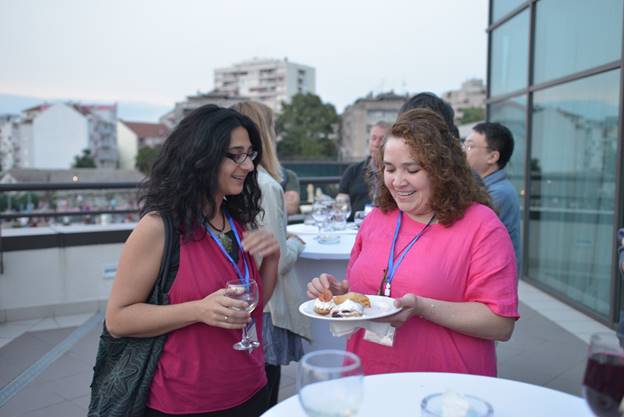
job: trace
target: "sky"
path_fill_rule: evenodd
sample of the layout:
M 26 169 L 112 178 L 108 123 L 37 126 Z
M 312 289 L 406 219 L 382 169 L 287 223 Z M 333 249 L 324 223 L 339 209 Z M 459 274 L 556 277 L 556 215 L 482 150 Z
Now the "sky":
M 132 102 L 171 107 L 188 96 L 213 89 L 213 70 L 252 58 L 287 58 L 291 61 L 315 67 L 317 92 L 323 101 L 333 103 L 340 113 L 346 105 L 367 94 L 393 90 L 398 93 L 428 91 L 438 93 L 457 88 L 468 78 L 485 78 L 487 51 L 487 0 L 248 0 L 0 0 L 0 94 L 22 95 L 53 99 L 60 97 L 84 101 Z

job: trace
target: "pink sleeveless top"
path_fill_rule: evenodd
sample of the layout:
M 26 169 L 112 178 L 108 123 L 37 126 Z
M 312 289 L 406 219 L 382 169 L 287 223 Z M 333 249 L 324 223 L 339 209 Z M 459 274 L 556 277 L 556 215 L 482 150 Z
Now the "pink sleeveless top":
M 262 349 L 255 349 L 251 355 L 246 351 L 236 351 L 231 346 L 241 339 L 241 330 L 228 330 L 199 323 L 173 331 L 169 334 L 161 355 L 150 390 L 147 407 L 169 414 L 186 414 L 212 412 L 231 408 L 246 402 L 267 383 Z M 168 294 L 171 305 L 201 299 L 225 286 L 226 281 L 237 278 L 233 267 L 209 235 L 200 241 L 180 242 L 180 264 L 174 283 Z M 252 314 L 256 321 L 257 337 L 261 342 L 263 305 L 261 301 Z M 251 277 L 257 280 L 262 295 L 262 283 L 253 258 L 245 253 Z M 239 256 L 239 268 L 244 274 L 243 258 Z M 240 235 L 241 228 L 237 227 Z

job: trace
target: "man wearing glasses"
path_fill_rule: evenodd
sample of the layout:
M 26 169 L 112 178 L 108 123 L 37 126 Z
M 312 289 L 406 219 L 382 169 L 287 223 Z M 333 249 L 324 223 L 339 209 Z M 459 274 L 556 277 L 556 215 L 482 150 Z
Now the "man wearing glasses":
M 483 122 L 474 126 L 472 132 L 463 144 L 469 165 L 483 180 L 489 194 L 501 220 L 507 229 L 512 241 L 519 271 L 520 273 L 520 214 L 518 194 L 504 170 L 512 155 L 514 147 L 514 139 L 509 129 L 498 123 Z

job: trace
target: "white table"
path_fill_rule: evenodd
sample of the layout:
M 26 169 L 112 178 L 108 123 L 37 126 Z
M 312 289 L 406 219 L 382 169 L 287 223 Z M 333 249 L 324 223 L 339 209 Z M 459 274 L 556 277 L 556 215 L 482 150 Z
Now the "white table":
M 439 373 L 397 373 L 368 376 L 364 378 L 364 401 L 356 417 L 376 417 L 380 416 L 405 417 L 417 417 L 421 415 L 420 404 L 423 398 L 430 394 L 452 390 L 459 393 L 473 395 L 486 400 L 493 406 L 493 417 L 552 417 L 557 416 L 594 417 L 584 399 L 551 389 L 525 383 L 503 379 L 461 374 Z M 266 412 L 262 417 L 307 417 L 300 405 L 297 395 L 283 401 Z
M 340 237 L 340 242 L 333 244 L 320 244 L 315 238 L 317 234 L 317 227 L 303 224 L 296 224 L 287 226 L 288 231 L 296 234 L 305 241 L 306 245 L 295 266 L 298 278 L 306 283 L 321 273 L 330 273 L 339 279 L 344 279 L 346 268 L 355 239 L 356 231 L 352 230 L 330 232 Z M 304 350 L 308 352 L 314 350 L 332 348 L 345 349 L 346 337 L 336 338 L 329 333 L 329 322 L 321 320 L 312 320 L 312 343 L 304 342 Z

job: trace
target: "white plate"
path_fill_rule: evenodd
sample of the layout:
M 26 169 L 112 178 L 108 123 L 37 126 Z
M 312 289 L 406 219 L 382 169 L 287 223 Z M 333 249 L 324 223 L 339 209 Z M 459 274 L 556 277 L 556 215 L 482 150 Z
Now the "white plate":
M 371 308 L 364 308 L 363 316 L 355 317 L 331 317 L 331 315 L 321 315 L 314 312 L 314 306 L 316 299 L 309 300 L 303 303 L 299 306 L 299 311 L 304 315 L 316 319 L 332 321 L 355 321 L 370 320 L 384 317 L 392 315 L 400 311 L 401 309 L 394 306 L 394 299 L 389 297 L 373 295 L 367 295 L 371 303 Z

